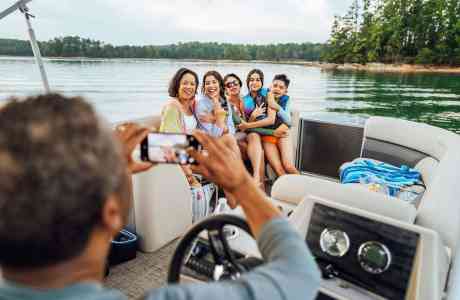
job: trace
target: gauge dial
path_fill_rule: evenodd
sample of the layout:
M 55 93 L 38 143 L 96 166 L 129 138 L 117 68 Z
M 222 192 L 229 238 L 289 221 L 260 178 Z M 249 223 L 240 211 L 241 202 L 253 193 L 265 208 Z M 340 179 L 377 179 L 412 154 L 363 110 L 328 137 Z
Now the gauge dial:
M 343 257 L 348 251 L 350 247 L 350 241 L 348 236 L 345 231 L 337 230 L 332 230 L 327 228 L 321 233 L 320 240 L 320 244 L 322 251 L 332 256 L 337 257 Z
M 362 268 L 366 271 L 373 274 L 380 274 L 386 271 L 389 267 L 391 263 L 392 259 L 391 253 L 385 245 L 381 243 L 373 241 L 365 243 L 361 245 L 358 251 L 358 260 Z

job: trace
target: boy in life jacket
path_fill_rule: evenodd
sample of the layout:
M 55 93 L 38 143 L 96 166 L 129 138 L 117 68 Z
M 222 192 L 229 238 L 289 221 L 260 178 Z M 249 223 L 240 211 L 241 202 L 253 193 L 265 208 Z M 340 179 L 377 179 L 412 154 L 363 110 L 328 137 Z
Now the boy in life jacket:
M 290 81 L 288 77 L 284 74 L 276 74 L 272 82 L 271 91 L 274 97 L 268 97 L 267 100 L 268 107 L 269 107 L 276 111 L 276 120 L 275 120 L 273 136 L 269 138 L 263 138 L 263 145 L 266 156 L 270 164 L 278 176 L 286 174 L 299 174 L 299 172 L 296 168 L 293 161 L 293 156 L 292 141 L 289 135 L 289 129 L 292 125 L 291 112 L 291 99 L 287 94 Z
M 279 74 L 274 76 L 270 92 L 266 88 L 261 88 L 257 94 L 251 93 L 243 99 L 244 101 L 245 113 L 253 108 L 251 114 L 252 119 L 256 119 L 252 122 L 244 123 L 238 129 L 259 133 L 262 137 L 263 148 L 266 156 L 270 164 L 278 176 L 286 174 L 299 174 L 298 170 L 294 166 L 292 154 L 292 143 L 289 134 L 289 129 L 292 124 L 290 107 L 291 103 L 290 98 L 287 93 L 290 81 L 285 74 Z M 272 123 L 261 128 L 254 128 L 254 124 L 261 123 L 264 118 L 268 123 L 268 119 L 273 119 L 273 112 L 275 112 L 274 119 Z M 262 112 L 254 118 L 254 112 L 258 109 Z

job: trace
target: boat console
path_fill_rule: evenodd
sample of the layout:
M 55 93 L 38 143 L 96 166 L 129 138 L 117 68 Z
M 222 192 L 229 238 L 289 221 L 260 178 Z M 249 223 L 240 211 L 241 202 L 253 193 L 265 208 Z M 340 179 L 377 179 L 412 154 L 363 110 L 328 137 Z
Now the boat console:
M 317 260 L 325 280 L 338 278 L 372 293 L 391 299 L 405 299 L 410 283 L 419 237 L 418 233 L 356 215 L 317 203 L 313 207 L 312 215 L 306 237 L 306 241 Z
M 442 299 L 449 263 L 449 258 L 437 233 L 431 230 L 351 207 L 316 197 L 307 196 L 295 210 L 291 218 L 292 224 L 300 231 L 322 270 L 324 279 L 321 286 L 321 293 L 333 299 Z
M 323 279 L 317 299 L 355 300 L 384 299 L 442 299 L 449 260 L 437 233 L 431 230 L 414 225 L 405 223 L 319 198 L 306 197 L 290 217 L 290 221 L 304 238 L 322 271 Z M 212 251 L 206 235 L 201 234 L 190 249 L 185 259 L 181 274 L 181 281 L 211 281 L 225 278 L 225 270 L 219 270 L 219 265 L 214 262 Z M 231 237 L 228 241 L 234 259 L 248 271 L 263 262 L 255 244 L 251 237 L 239 229 L 240 233 Z M 228 211 L 232 214 L 242 215 L 242 210 Z

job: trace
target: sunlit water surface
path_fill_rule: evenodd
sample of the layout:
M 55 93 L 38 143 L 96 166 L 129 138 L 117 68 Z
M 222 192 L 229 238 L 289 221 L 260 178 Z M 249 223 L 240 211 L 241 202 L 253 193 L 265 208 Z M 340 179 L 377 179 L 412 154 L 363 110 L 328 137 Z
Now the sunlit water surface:
M 349 124 L 362 124 L 366 117 L 374 115 L 389 116 L 423 122 L 448 129 L 460 133 L 460 75 L 438 74 L 381 74 L 338 72 L 325 72 L 320 69 L 294 65 L 259 63 L 206 62 L 171 60 L 132 60 L 46 59 L 45 66 L 52 89 L 67 95 L 78 95 L 83 96 L 94 104 L 99 113 L 112 122 L 116 122 L 148 116 L 160 112 L 162 106 L 168 98 L 167 92 L 168 82 L 178 68 L 187 67 L 196 71 L 200 77 L 208 70 L 216 70 L 223 74 L 234 72 L 244 79 L 249 70 L 258 68 L 264 71 L 267 85 L 275 73 L 286 73 L 291 79 L 289 93 L 292 97 L 294 108 L 298 109 L 303 117 Z M 40 93 L 42 88 L 39 72 L 32 58 L 0 57 L 0 102 L 10 96 L 25 96 Z

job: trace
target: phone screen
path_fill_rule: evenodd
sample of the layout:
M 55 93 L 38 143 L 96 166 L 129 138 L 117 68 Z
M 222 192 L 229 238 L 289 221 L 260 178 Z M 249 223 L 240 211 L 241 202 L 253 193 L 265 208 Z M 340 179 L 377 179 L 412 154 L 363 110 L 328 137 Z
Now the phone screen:
M 146 139 L 141 144 L 141 159 L 145 161 L 149 161 L 158 163 L 187 164 L 194 162 L 193 158 L 190 157 L 186 151 L 187 148 L 194 145 L 193 141 L 195 140 L 193 136 L 182 134 L 156 133 L 149 133 Z

